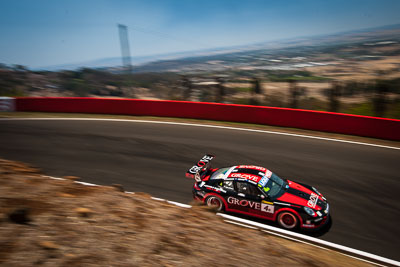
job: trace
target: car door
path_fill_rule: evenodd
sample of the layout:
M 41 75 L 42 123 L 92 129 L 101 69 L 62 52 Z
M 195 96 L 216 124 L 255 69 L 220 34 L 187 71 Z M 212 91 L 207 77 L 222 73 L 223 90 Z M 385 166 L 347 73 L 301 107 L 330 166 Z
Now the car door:
M 234 181 L 232 180 L 224 180 L 219 184 L 226 193 L 222 195 L 225 199 L 227 204 L 226 210 L 227 208 L 227 211 L 232 210 L 232 211 L 236 210 L 236 206 L 235 204 L 237 200 L 237 193 L 234 186 Z
M 234 202 L 234 208 L 243 213 L 255 216 L 269 219 L 273 219 L 274 209 L 273 202 L 269 202 L 267 196 L 260 191 L 255 185 L 246 181 L 236 181 L 235 187 L 237 194 L 237 201 Z
M 232 194 L 227 198 L 228 208 L 234 211 L 247 214 L 253 214 L 255 209 L 256 210 L 260 208 L 260 203 L 261 199 L 258 194 L 257 189 L 254 185 L 250 184 L 245 181 L 236 181 L 232 184 L 234 190 Z

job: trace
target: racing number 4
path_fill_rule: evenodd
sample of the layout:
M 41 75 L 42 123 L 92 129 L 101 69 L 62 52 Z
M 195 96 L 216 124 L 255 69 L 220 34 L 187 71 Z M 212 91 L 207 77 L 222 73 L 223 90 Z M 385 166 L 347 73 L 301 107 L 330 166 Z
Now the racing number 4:
M 274 213 L 274 206 L 272 205 L 267 204 L 263 203 L 261 203 L 261 211 L 269 213 Z

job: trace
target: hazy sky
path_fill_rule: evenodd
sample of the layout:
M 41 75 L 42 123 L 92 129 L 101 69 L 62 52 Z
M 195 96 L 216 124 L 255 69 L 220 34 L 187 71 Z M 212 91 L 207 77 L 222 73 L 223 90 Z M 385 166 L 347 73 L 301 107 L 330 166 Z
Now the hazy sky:
M 117 23 L 126 24 L 128 28 L 132 56 L 139 56 L 247 44 L 279 39 L 338 32 L 400 23 L 400 0 L 112 0 L 0 0 L 0 62 L 8 64 L 22 64 L 32 68 L 59 64 L 74 63 L 102 58 L 120 56 L 120 50 Z

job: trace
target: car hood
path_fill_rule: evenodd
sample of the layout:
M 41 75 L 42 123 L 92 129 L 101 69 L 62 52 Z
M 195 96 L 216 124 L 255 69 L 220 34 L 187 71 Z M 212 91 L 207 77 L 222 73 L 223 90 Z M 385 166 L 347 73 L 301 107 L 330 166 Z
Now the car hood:
M 301 206 L 306 206 L 312 208 L 316 210 L 321 210 L 326 208 L 326 202 L 321 194 L 298 183 L 288 180 L 288 187 L 283 195 L 276 199 L 277 201 L 282 202 L 288 203 Z

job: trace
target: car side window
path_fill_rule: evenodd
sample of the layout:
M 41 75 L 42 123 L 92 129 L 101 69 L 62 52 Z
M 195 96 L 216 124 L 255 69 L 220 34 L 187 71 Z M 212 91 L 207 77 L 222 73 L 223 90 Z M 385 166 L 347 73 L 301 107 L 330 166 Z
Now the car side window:
M 225 189 L 234 190 L 233 181 L 226 181 L 226 179 L 223 183 L 223 185 L 222 185 Z
M 247 184 L 244 182 L 236 182 L 236 184 L 237 192 L 240 193 L 246 194 L 247 192 Z
M 251 184 L 248 184 L 248 194 L 255 197 L 259 195 L 260 195 L 260 193 L 256 186 Z
M 238 181 L 237 183 L 236 181 L 237 191 L 238 193 L 242 193 L 248 195 L 255 196 L 259 195 L 259 192 L 257 188 L 253 185 L 246 182 L 242 182 Z

